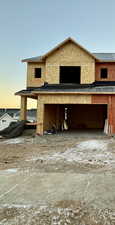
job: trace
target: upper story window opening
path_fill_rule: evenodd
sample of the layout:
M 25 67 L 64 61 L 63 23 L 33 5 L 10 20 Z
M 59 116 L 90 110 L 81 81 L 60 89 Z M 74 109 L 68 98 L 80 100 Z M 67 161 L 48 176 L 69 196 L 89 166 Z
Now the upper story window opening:
M 41 68 L 35 68 L 35 78 L 41 78 Z
M 101 68 L 101 75 L 100 73 L 101 79 L 105 79 L 108 78 L 108 69 L 106 68 Z
M 60 83 L 69 83 L 80 84 L 81 72 L 81 67 L 79 66 L 60 66 Z

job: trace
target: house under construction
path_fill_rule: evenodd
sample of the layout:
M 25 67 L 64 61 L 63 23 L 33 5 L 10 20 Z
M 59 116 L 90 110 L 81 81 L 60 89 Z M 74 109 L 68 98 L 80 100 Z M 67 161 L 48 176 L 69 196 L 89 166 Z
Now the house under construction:
M 67 122 L 68 130 L 83 129 L 104 129 L 106 123 L 106 132 L 109 134 L 115 134 L 115 53 L 91 53 L 71 38 L 68 38 L 43 56 L 34 57 L 22 60 L 22 61 L 27 63 L 27 85 L 26 89 L 15 93 L 21 97 L 21 109 L 20 120 L 26 120 L 27 104 L 27 99 L 29 98 L 36 99 L 37 103 L 36 134 L 43 135 L 44 131 L 51 129 L 54 127 L 58 130 L 62 129 L 63 120 Z

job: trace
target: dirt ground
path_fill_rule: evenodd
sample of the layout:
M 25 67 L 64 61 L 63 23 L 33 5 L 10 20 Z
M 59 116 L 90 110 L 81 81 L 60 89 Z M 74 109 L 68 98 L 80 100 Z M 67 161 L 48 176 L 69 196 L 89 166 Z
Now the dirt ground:
M 42 137 L 36 136 L 22 136 L 18 138 L 5 140 L 0 138 L 0 225 L 35 225 L 33 224 L 48 225 L 115 225 L 115 137 L 108 137 L 100 133 L 74 133 L 66 133 L 51 135 L 46 135 Z

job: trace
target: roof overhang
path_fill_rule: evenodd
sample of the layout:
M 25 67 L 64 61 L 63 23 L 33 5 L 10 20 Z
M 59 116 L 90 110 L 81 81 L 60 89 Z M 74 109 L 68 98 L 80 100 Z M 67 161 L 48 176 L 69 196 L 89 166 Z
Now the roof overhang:
M 45 92 L 46 91 L 41 92 L 37 91 L 39 92 L 36 91 L 34 92 L 33 93 L 33 94 L 40 95 L 69 95 L 67 94 L 71 95 L 75 94 L 73 95 L 85 95 L 85 94 L 89 95 L 96 94 L 100 95 L 104 94 L 108 95 L 111 94 L 115 95 L 115 92 L 95 92 L 97 91 L 93 92 L 95 91 L 89 92 L 85 91 L 87 92 L 76 92 L 78 91 L 74 92 L 73 91 L 67 92 L 69 91 L 65 92 L 60 92 L 62 91 L 58 92 L 47 92 L 49 91 Z

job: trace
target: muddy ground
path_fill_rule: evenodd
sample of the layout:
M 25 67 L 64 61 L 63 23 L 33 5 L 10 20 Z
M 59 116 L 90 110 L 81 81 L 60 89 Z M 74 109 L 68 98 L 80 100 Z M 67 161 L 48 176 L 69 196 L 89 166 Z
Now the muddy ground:
M 14 139 L 4 140 L 0 139 L 0 225 L 21 225 L 25 224 L 30 225 L 38 224 L 47 225 L 65 225 L 69 224 L 74 225 L 115 225 L 115 137 L 108 137 L 99 133 L 88 134 L 68 133 L 62 133 L 64 134 L 46 135 L 44 137 L 24 136 Z

